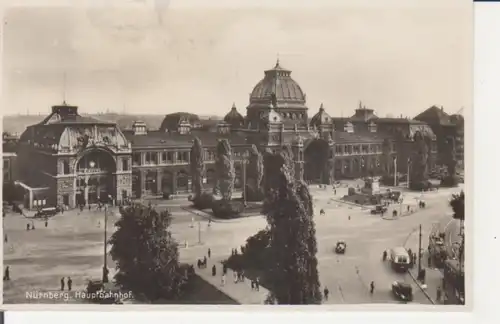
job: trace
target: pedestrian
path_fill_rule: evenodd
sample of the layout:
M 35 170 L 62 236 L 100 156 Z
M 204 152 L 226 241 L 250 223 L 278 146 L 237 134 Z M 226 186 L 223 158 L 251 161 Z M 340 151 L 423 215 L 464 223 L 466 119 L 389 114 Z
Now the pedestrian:
M 223 274 L 227 274 L 227 265 L 225 264 L 223 264 Z
M 255 281 L 253 280 L 251 280 L 251 290 L 253 291 L 255 288 Z
M 211 250 L 212 249 L 208 248 L 208 252 L 207 255 L 208 253 L 208 258 L 212 257 L 211 256 Z
M 244 270 L 242 270 L 241 273 L 241 281 L 244 282 L 245 281 Z
M 351 220 L 351 216 L 349 214 L 348 219 L 349 220 Z
M 383 252 L 383 261 L 386 261 L 387 257 L 387 252 L 385 249 Z
M 407 212 L 411 211 L 410 210 L 410 206 L 408 204 L 407 208 Z
M 32 223 L 31 228 L 33 230 L 35 230 L 35 226 L 34 223 Z
M 259 277 L 256 278 L 255 288 L 258 292 L 259 291 L 260 281 L 259 282 Z
M 208 265 L 207 264 L 207 258 L 208 257 L 204 256 L 203 261 L 204 266 Z
M 29 231 L 30 229 L 30 224 L 28 224 L 30 223 L 26 224 L 26 230 Z
M 225 275 L 224 273 L 221 277 L 221 286 L 224 286 L 225 284 Z
M 442 294 L 441 287 L 438 286 L 437 288 L 436 295 L 437 301 L 440 302 L 441 300 Z
M 46 218 L 45 222 L 45 226 L 47 229 L 48 225 L 48 221 Z
M 4 274 L 3 280 L 5 281 L 9 281 L 10 279 L 10 269 L 8 265 L 5 269 Z
M 63 276 L 60 280 L 61 291 L 64 291 L 65 285 L 65 281 Z
M 91 204 L 88 204 L 88 210 L 91 211 Z
M 238 281 L 239 277 L 238 279 L 239 274 L 237 272 L 233 272 L 234 283 L 236 283 L 234 284 L 238 283 Z
M 216 276 L 216 267 L 217 266 L 213 265 L 212 270 L 212 276 Z
M 375 281 L 371 281 L 370 286 L 370 294 L 373 294 L 374 292 L 375 287 L 374 282 Z
M 4 243 L 8 243 L 8 237 L 6 233 L 4 236 Z
M 325 285 L 324 292 L 324 296 L 325 300 L 328 300 L 329 291 L 327 287 Z
M 337 195 L 337 191 L 338 190 L 334 189 L 334 195 Z
M 68 291 L 71 291 L 72 287 L 72 281 L 71 277 L 68 277 L 67 283 L 68 287 Z

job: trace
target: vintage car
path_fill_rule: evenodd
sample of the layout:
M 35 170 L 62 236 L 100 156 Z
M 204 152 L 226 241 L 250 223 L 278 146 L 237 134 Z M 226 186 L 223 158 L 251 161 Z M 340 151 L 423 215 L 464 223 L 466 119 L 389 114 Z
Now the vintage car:
M 371 210 L 371 214 L 382 214 L 386 212 L 387 212 L 387 207 L 386 207 L 382 205 L 378 205 L 376 206 L 375 207 L 375 208 Z
M 401 301 L 409 302 L 413 300 L 413 294 L 412 287 L 411 285 L 401 281 L 394 281 L 392 284 L 392 292 L 397 299 Z
M 35 213 L 34 217 L 37 218 L 45 218 L 54 216 L 59 213 L 61 211 L 59 207 L 48 207 L 44 208 L 41 208 Z
M 346 250 L 347 245 L 345 241 L 338 241 L 335 248 L 335 252 L 338 254 L 344 254 Z

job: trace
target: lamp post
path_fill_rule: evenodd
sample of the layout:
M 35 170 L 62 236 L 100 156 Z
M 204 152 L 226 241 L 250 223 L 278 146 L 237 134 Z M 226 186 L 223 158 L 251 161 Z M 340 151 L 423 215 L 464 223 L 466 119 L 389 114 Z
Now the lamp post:
M 198 243 L 201 244 L 201 223 L 202 222 L 198 221 Z
M 109 282 L 109 278 L 108 277 L 109 271 L 107 267 L 107 225 L 108 215 L 107 211 L 108 207 L 105 203 L 104 210 L 104 245 L 103 266 L 102 281 L 103 283 L 107 283 Z
M 394 167 L 394 187 L 398 186 L 397 185 L 397 156 L 395 156 L 393 161 Z
M 410 170 L 411 158 L 409 157 L 407 161 L 407 187 L 409 190 L 410 186 Z

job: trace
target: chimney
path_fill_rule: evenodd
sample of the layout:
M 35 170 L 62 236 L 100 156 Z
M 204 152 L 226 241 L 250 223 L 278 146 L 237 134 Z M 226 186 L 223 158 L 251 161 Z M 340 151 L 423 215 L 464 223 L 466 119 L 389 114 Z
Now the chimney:
M 146 123 L 142 121 L 135 121 L 132 126 L 133 134 L 136 135 L 147 135 L 147 130 Z
M 183 119 L 179 122 L 178 127 L 178 133 L 182 135 L 185 135 L 190 133 L 191 132 L 191 128 L 192 126 L 187 119 Z

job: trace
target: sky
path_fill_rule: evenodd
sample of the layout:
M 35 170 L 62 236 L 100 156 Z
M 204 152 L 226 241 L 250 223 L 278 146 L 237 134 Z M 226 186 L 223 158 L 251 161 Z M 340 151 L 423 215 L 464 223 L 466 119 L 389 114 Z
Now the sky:
M 331 116 L 350 116 L 361 102 L 380 116 L 413 116 L 433 105 L 443 106 L 446 112 L 454 113 L 463 107 L 472 108 L 472 61 L 473 57 L 472 6 L 469 1 L 453 0 L 420 0 L 398 1 L 372 0 L 372 6 L 365 1 L 344 2 L 331 0 L 335 5 L 281 6 L 266 5 L 250 6 L 221 5 L 208 7 L 170 5 L 169 0 L 156 0 L 156 4 L 141 5 L 142 0 L 131 6 L 49 6 L 39 7 L 17 6 L 4 10 L 2 70 L 3 114 L 48 114 L 51 106 L 66 100 L 68 104 L 77 105 L 81 113 L 94 113 L 108 111 L 148 114 L 164 114 L 183 111 L 206 115 L 225 115 L 234 102 L 241 113 L 245 114 L 250 92 L 263 77 L 265 70 L 273 67 L 278 57 L 282 66 L 292 71 L 292 77 L 306 93 L 310 117 L 314 114 L 322 103 Z

